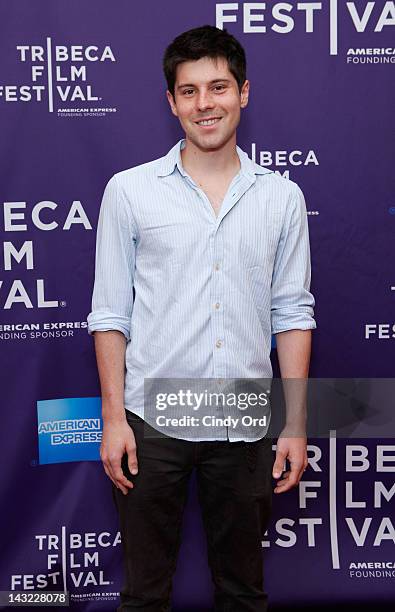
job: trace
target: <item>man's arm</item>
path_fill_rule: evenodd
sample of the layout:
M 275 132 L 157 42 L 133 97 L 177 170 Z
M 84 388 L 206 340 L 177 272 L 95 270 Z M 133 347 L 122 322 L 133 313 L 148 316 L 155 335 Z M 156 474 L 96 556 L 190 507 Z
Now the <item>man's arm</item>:
M 133 488 L 133 483 L 126 478 L 121 467 L 121 461 L 125 451 L 128 456 L 128 468 L 133 475 L 137 474 L 138 469 L 136 453 L 136 444 L 134 434 L 126 419 L 124 404 L 125 360 L 126 339 L 124 335 L 118 331 L 95 331 L 94 335 L 96 356 L 101 387 L 103 426 L 103 433 L 100 454 L 105 471 L 114 484 L 126 495 L 128 488 Z
M 128 453 L 128 464 L 131 472 L 137 469 L 135 436 L 126 419 L 124 405 L 125 359 L 126 342 L 130 339 L 130 328 L 133 305 L 133 285 L 137 232 L 130 205 L 115 175 L 107 184 L 103 196 L 99 216 L 96 243 L 95 279 L 92 300 L 92 309 L 88 316 L 88 332 L 94 336 L 97 362 L 101 386 L 103 423 L 103 434 L 101 448 L 101 456 L 106 473 L 115 485 L 125 494 L 133 485 L 122 473 L 121 460 L 124 453 Z
M 276 458 L 273 468 L 273 478 L 279 478 L 283 470 L 285 459 L 289 460 L 292 469 L 284 473 L 283 479 L 276 484 L 275 493 L 282 493 L 296 486 L 308 465 L 307 454 L 307 443 L 305 430 L 307 415 L 306 403 L 307 383 L 311 350 L 311 330 L 301 330 L 295 329 L 276 334 L 276 340 L 278 357 L 283 386 L 286 409 L 286 421 L 285 426 L 277 441 Z
M 286 404 L 286 424 L 277 441 L 276 458 L 273 469 L 273 478 L 280 478 L 286 458 L 291 462 L 291 472 L 285 472 L 283 479 L 276 484 L 275 493 L 281 493 L 297 485 L 304 470 L 307 466 L 307 443 L 305 430 L 306 416 L 306 390 L 311 348 L 311 330 L 316 327 L 313 308 L 315 303 L 314 298 L 310 292 L 311 269 L 310 260 L 310 250 L 306 206 L 303 193 L 298 186 L 294 185 L 287 207 L 274 265 L 271 292 L 271 310 L 272 332 L 276 337 L 278 356 Z

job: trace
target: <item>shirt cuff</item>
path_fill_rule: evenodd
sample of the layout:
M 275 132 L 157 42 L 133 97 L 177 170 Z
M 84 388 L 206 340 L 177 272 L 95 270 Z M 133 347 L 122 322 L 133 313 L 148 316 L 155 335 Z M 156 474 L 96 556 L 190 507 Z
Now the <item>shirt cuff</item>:
M 294 307 L 290 307 L 277 310 L 274 314 L 272 311 L 272 334 L 273 334 L 294 329 L 307 330 L 312 329 L 316 329 L 317 325 L 312 312 L 308 311 L 302 311 Z
M 128 342 L 130 339 L 130 320 L 126 317 L 121 316 L 113 313 L 105 312 L 95 312 L 90 312 L 87 318 L 88 328 L 88 332 L 91 336 L 94 331 L 109 331 L 113 330 L 122 332 Z

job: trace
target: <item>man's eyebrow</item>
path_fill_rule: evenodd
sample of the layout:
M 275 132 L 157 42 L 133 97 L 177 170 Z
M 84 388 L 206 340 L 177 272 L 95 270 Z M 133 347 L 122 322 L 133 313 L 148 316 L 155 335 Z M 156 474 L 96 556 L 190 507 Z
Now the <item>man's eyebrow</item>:
M 217 78 L 219 79 L 215 79 L 209 82 L 209 86 L 210 85 L 217 83 L 229 83 L 230 81 L 229 79 L 225 78 Z M 195 85 L 193 84 L 185 83 L 177 86 L 177 89 L 181 89 L 187 87 L 195 87 Z

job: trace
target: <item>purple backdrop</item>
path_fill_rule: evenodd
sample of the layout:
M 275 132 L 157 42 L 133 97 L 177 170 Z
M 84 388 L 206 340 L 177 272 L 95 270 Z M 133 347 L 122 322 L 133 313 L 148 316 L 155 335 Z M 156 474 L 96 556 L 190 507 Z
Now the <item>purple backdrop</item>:
M 0 282 L 2 385 L 2 544 L 0 589 L 69 589 L 73 607 L 83 610 L 114 610 L 121 574 L 121 553 L 109 483 L 99 462 L 86 460 L 100 434 L 98 401 L 77 400 L 100 395 L 92 341 L 86 330 L 93 281 L 95 234 L 102 191 L 113 173 L 163 155 L 183 135 L 167 104 L 160 60 L 165 46 L 181 31 L 207 23 L 227 27 L 246 48 L 252 97 L 240 125 L 238 143 L 251 157 L 300 184 L 306 196 L 312 252 L 312 290 L 316 298 L 317 329 L 313 335 L 312 377 L 391 377 L 393 373 L 394 278 L 393 271 L 395 211 L 393 134 L 394 2 L 316 2 L 216 3 L 212 0 L 155 2 L 104 1 L 17 0 L 1 5 L 0 78 L 3 264 Z M 274 515 L 264 543 L 267 588 L 272 603 L 361 601 L 386 602 L 393 596 L 394 552 L 393 501 L 374 498 L 375 482 L 380 481 L 389 490 L 393 484 L 394 466 L 381 473 L 375 458 L 381 443 L 393 454 L 392 440 L 334 440 L 310 440 L 309 455 L 313 461 L 299 488 L 274 499 Z M 174 588 L 174 604 L 185 611 L 191 602 L 200 610 L 210 602 L 211 590 L 194 480 L 183 526 L 184 537 Z M 347 469 L 346 455 L 357 444 L 365 446 L 371 463 L 358 472 Z M 367 577 L 357 563 L 379 563 Z M 350 485 L 358 508 L 345 494 Z M 62 427 L 76 428 L 68 439 Z M 85 431 L 97 438 L 78 439 Z

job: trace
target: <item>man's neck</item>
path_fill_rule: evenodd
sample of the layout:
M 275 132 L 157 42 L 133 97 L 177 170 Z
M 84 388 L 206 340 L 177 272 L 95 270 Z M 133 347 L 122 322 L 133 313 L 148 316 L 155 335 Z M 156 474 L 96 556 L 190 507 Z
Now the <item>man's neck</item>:
M 236 149 L 236 144 L 235 139 L 230 141 L 222 148 L 215 150 L 203 150 L 199 148 L 187 139 L 186 145 L 181 151 L 181 158 L 183 167 L 186 172 L 192 176 L 205 177 L 207 181 L 214 180 L 219 176 L 224 177 L 234 176 L 240 170 L 240 161 Z

